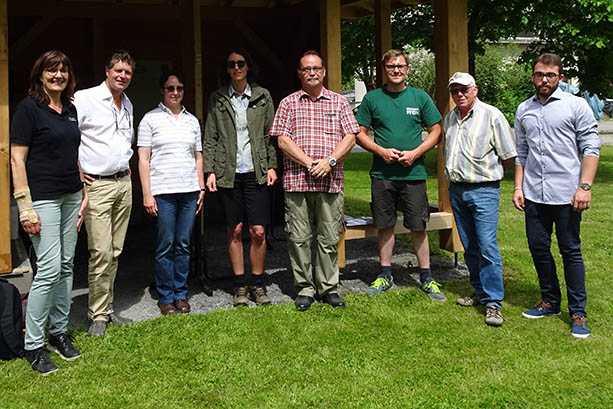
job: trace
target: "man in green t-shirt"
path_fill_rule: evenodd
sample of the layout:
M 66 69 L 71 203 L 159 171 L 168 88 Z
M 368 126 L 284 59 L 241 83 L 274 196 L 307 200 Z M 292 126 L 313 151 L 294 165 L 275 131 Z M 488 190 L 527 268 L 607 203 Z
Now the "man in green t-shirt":
M 396 211 L 402 211 L 404 218 L 403 224 L 411 232 L 420 270 L 421 287 L 434 301 L 447 301 L 431 275 L 428 239 L 425 226 L 429 218 L 429 207 L 426 191 L 427 174 L 424 164 L 424 154 L 438 143 L 441 137 L 441 115 L 426 92 L 406 85 L 408 70 L 408 57 L 404 52 L 392 49 L 384 54 L 382 60 L 386 81 L 385 86 L 368 92 L 360 105 L 356 118 L 360 126 L 360 132 L 357 137 L 358 144 L 375 155 L 370 173 L 372 183 L 371 202 L 374 223 L 378 230 L 378 241 L 381 270 L 378 276 L 368 289 L 370 295 L 378 294 L 391 288 L 393 284 L 391 261 L 395 240 Z M 374 130 L 374 141 L 368 134 L 369 129 Z M 428 133 L 422 141 L 422 133 L 425 128 Z

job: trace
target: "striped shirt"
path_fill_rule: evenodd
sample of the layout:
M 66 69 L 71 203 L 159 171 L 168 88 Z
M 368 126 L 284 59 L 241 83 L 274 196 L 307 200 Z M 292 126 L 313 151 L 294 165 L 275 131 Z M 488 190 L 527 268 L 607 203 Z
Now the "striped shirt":
M 356 134 L 359 129 L 350 106 L 345 97 L 323 88 L 321 94 L 313 101 L 308 94 L 302 90 L 289 95 L 281 101 L 277 111 L 269 135 L 276 137 L 285 135 L 292 139 L 305 153 L 315 160 L 325 159 L 329 157 L 339 142 L 348 134 Z M 284 190 L 290 192 L 320 192 L 337 193 L 343 190 L 343 164 L 340 160 L 327 177 L 317 178 L 310 175 L 308 169 L 284 156 Z
M 474 183 L 492 182 L 501 180 L 505 174 L 501 161 L 512 158 L 516 156 L 515 141 L 512 131 L 505 116 L 496 108 L 477 99 L 472 108 L 462 120 L 457 107 L 446 115 L 443 123 L 445 135 L 445 172 L 451 182 Z
M 251 146 L 248 127 L 247 112 L 251 96 L 251 88 L 248 83 L 242 95 L 238 94 L 230 84 L 228 92 L 230 100 L 235 116 L 235 121 L 237 142 L 236 163 L 236 173 L 246 173 L 254 171 L 254 165 L 251 150 Z
M 526 199 L 539 203 L 557 205 L 569 204 L 578 187 L 581 170 L 581 156 L 599 156 L 601 142 L 597 132 L 597 123 L 589 106 L 585 100 L 563 91 L 558 87 L 543 105 L 535 95 L 520 104 L 516 112 L 515 129 L 518 156 L 515 163 L 524 167 L 523 191 Z
M 153 195 L 175 193 L 191 192 L 200 190 L 196 169 L 195 153 L 202 151 L 201 131 L 198 120 L 184 108 L 179 116 L 175 116 L 167 107 L 160 103 L 158 107 L 145 114 L 138 127 L 138 146 L 151 148 L 150 175 L 151 191 Z

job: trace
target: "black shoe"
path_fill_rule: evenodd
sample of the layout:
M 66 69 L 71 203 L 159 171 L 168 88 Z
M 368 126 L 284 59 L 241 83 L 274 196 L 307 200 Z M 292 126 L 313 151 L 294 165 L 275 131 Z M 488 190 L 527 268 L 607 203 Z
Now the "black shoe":
M 33 370 L 34 370 L 45 376 L 57 371 L 58 370 L 57 366 L 53 363 L 44 347 L 39 348 L 34 350 L 26 350 L 24 355 L 25 359 L 29 362 Z
M 305 311 L 309 309 L 311 305 L 314 301 L 314 298 L 309 296 L 298 295 L 295 300 L 295 305 L 297 310 L 301 311 Z
M 322 300 L 323 302 L 328 304 L 335 308 L 343 308 L 347 306 L 341 296 L 337 293 L 329 293 L 324 295 L 323 294 Z
M 48 339 L 47 348 L 50 351 L 58 353 L 60 357 L 67 361 L 72 361 L 80 357 L 81 355 L 80 351 L 73 346 L 71 337 L 65 333 L 62 333 L 57 335 L 49 335 Z

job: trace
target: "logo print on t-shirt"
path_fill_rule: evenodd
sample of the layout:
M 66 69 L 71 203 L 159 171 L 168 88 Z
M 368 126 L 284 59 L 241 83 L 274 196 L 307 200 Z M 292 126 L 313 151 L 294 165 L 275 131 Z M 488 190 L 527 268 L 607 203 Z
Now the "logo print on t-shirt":
M 406 107 L 406 114 L 409 115 L 415 116 L 419 116 L 420 111 L 419 108 Z

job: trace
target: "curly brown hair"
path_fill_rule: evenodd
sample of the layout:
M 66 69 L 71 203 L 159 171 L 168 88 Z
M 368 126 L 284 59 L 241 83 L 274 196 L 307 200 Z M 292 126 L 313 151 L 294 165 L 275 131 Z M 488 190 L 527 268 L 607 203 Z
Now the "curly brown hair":
M 52 50 L 44 53 L 36 60 L 31 71 L 30 78 L 30 82 L 28 94 L 41 103 L 49 104 L 50 100 L 49 96 L 45 91 L 41 79 L 43 71 L 50 71 L 56 69 L 61 65 L 66 69 L 69 75 L 67 85 L 61 94 L 61 99 L 64 104 L 70 102 L 74 94 L 76 83 L 75 77 L 71 62 L 67 55 L 60 51 L 56 50 Z

